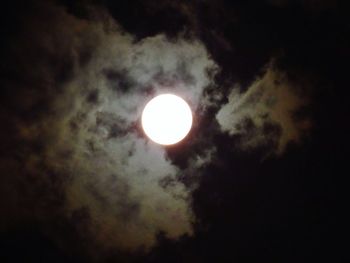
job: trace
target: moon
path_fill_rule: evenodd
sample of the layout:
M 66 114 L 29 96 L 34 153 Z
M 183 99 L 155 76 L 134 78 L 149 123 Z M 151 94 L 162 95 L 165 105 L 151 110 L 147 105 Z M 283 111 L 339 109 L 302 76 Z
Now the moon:
M 171 94 L 162 94 L 155 97 L 148 102 L 145 107 L 142 114 L 142 126 L 145 133 L 153 142 L 163 145 L 170 145 L 175 144 L 184 139 L 189 132 L 192 126 L 192 121 L 193 119 L 191 109 L 185 100 L 178 96 Z

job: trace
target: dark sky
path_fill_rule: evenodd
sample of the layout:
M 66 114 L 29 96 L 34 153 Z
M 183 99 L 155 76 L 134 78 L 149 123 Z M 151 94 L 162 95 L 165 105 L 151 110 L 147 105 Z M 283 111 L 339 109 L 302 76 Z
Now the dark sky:
M 250 1 L 200 0 L 142 0 L 18 1 L 1 3 L 0 78 L 1 82 L 0 117 L 0 262 L 313 262 L 349 262 L 348 209 L 349 105 L 347 93 L 349 88 L 350 34 L 349 2 L 337 0 L 272 0 Z M 180 143 L 170 147 L 163 147 L 150 142 L 144 134 L 140 124 L 140 115 L 146 102 L 154 96 L 166 92 L 175 93 L 188 101 L 195 116 L 191 133 Z

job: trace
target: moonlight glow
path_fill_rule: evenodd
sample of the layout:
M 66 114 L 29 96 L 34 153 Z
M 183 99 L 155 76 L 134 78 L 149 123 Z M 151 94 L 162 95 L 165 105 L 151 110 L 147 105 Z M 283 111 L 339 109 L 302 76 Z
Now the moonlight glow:
M 192 124 L 192 114 L 189 105 L 181 98 L 175 95 L 169 94 L 162 94 L 152 99 L 145 107 L 142 114 L 142 126 L 147 136 L 153 141 L 159 144 L 166 145 L 174 144 L 182 140 L 187 135 L 191 128 Z

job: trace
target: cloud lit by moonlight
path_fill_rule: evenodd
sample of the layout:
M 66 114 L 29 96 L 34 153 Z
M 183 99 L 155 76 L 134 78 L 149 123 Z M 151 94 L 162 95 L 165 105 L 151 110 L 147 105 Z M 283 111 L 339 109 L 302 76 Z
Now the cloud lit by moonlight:
M 16 98 L 13 105 L 1 111 L 2 125 L 8 129 L 10 136 L 3 136 L 2 146 L 7 155 L 0 165 L 0 173 L 4 175 L 0 184 L 0 193 L 5 193 L 6 198 L 0 199 L 12 204 L 5 212 L 10 220 L 1 218 L 3 229 L 11 226 L 13 221 L 56 221 L 58 217 L 69 223 L 86 245 L 81 250 L 98 255 L 98 250 L 147 251 L 157 244 L 159 233 L 172 240 L 195 234 L 194 224 L 198 221 L 192 198 L 193 190 L 199 185 L 203 168 L 218 158 L 215 138 L 226 132 L 235 143 L 226 146 L 249 150 L 268 143 L 281 154 L 289 141 L 299 141 L 307 122 L 296 122 L 293 113 L 307 104 L 294 92 L 294 84 L 283 74 L 268 67 L 265 73 L 248 87 L 242 87 L 237 83 L 230 83 L 226 94 L 222 83 L 217 83 L 216 77 L 221 69 L 199 38 L 180 34 L 172 40 L 165 34 L 150 35 L 141 39 L 122 28 L 117 21 L 102 9 L 94 12 L 89 19 L 82 19 L 67 12 L 64 8 L 48 2 L 39 4 L 37 13 L 27 21 L 27 30 L 17 37 L 18 46 L 9 53 L 14 65 L 21 65 L 20 79 L 7 83 L 8 89 L 15 92 Z M 180 165 L 170 152 L 156 144 L 171 145 L 183 140 L 191 129 L 193 112 L 196 117 L 196 125 L 200 131 L 193 136 L 193 144 L 201 147 L 188 147 L 184 154 L 185 165 Z M 141 116 L 144 132 L 155 144 L 151 143 L 135 129 Z M 16 185 L 17 191 L 9 191 L 8 184 Z M 183 99 L 169 93 L 180 94 Z M 163 94 L 152 99 L 153 94 Z M 23 186 L 29 186 L 24 193 Z M 226 104 L 222 102 L 226 95 Z

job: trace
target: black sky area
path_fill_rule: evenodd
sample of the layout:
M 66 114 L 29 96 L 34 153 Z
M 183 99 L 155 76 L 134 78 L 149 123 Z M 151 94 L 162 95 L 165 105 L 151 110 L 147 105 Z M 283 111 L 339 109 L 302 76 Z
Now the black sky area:
M 123 250 L 121 245 L 114 248 L 106 245 L 108 239 L 100 242 L 88 233 L 94 218 L 90 211 L 82 209 L 66 214 L 66 190 L 74 175 L 62 175 L 51 168 L 51 160 L 43 154 L 46 143 L 52 139 L 49 135 L 30 142 L 17 136 L 18 128 L 50 118 L 52 102 L 64 93 L 60 87 L 76 77 L 69 53 L 52 51 L 54 55 L 35 51 L 46 48 L 46 32 L 55 32 L 71 25 L 63 21 L 51 29 L 52 11 L 45 13 L 48 4 L 41 6 L 41 1 L 5 1 L 1 6 L 0 78 L 1 82 L 0 117 L 0 160 L 0 262 L 238 262 L 349 262 L 348 202 L 349 150 L 349 117 L 350 5 L 348 1 L 317 0 L 213 1 L 207 0 L 173 1 L 130 0 L 47 1 L 59 7 L 75 19 L 85 21 L 102 19 L 104 15 L 93 10 L 105 10 L 125 32 L 134 37 L 132 43 L 142 43 L 146 38 L 164 34 L 170 43 L 178 44 L 179 35 L 189 41 L 198 40 L 219 68 L 212 80 L 215 84 L 205 91 L 210 96 L 219 92 L 223 96 L 198 117 L 189 136 L 181 143 L 165 150 L 166 160 L 185 172 L 177 178 L 189 189 L 190 205 L 194 218 L 192 236 L 186 233 L 171 239 L 163 230 L 156 233 L 156 241 L 150 249 Z M 243 150 L 244 135 L 222 132 L 217 117 L 218 111 L 229 102 L 228 96 L 237 83 L 241 94 L 248 92 L 253 82 L 263 78 L 270 62 L 273 69 L 284 73 L 300 100 L 307 99 L 307 104 L 300 106 L 293 116 L 292 121 L 307 117 L 312 124 L 298 142 L 290 140 L 280 153 L 275 151 L 276 141 L 285 131 L 278 125 L 268 123 L 262 127 L 263 143 Z M 119 83 L 116 92 L 126 93 L 136 85 L 127 71 L 104 73 L 112 83 Z M 211 146 L 215 147 L 214 157 L 204 167 L 192 170 L 191 157 L 205 153 Z M 38 63 L 43 63 L 53 72 L 54 91 L 45 88 L 46 83 L 41 83 L 42 68 L 35 74 Z M 79 55 L 81 68 L 93 61 L 95 45 L 88 42 Z M 135 123 L 133 127 L 113 126 L 109 136 L 116 137 L 132 131 L 142 137 L 139 124 Z M 33 154 L 38 154 L 40 176 L 29 166 L 21 166 L 22 160 Z M 104 95 L 98 91 L 90 93 L 78 93 L 88 97 L 91 105 L 97 104 Z M 242 125 L 252 137 L 257 128 L 249 119 L 244 119 Z M 158 83 L 169 80 L 160 73 L 153 80 Z M 49 23 L 33 22 L 37 15 Z M 78 119 L 70 126 L 73 130 L 80 125 Z M 139 206 L 130 204 L 126 215 L 130 215 L 132 208 Z M 128 193 L 129 187 L 116 189 Z M 62 46 L 68 45 L 62 38 Z M 164 180 L 164 185 L 173 183 Z M 191 80 L 183 79 L 185 84 Z

